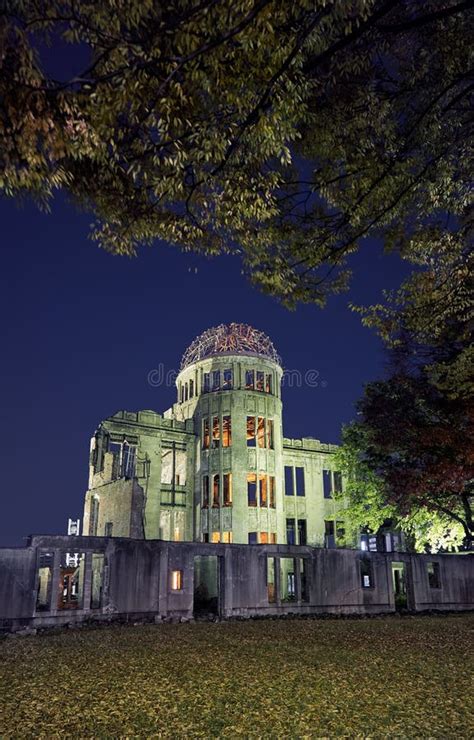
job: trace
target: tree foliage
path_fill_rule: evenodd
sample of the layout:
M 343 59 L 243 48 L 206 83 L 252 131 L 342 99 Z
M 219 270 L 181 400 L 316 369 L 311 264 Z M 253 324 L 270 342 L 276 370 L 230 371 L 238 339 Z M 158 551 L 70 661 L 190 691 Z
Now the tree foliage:
M 284 4 L 269 0 L 181 0 L 168 4 L 144 0 L 107 0 L 80 3 L 74 0 L 5 0 L 0 11 L 0 185 L 6 195 L 32 194 L 45 205 L 56 188 L 66 188 L 73 198 L 95 214 L 93 237 L 113 253 L 128 254 L 158 238 L 206 253 L 239 251 L 255 283 L 291 305 L 301 300 L 323 303 L 328 293 L 344 289 L 349 277 L 345 261 L 364 237 L 383 234 L 387 246 L 416 261 L 429 229 L 430 245 L 445 237 L 447 223 L 452 243 L 464 242 L 469 226 L 469 194 L 472 122 L 469 102 L 473 91 L 470 2 L 386 0 L 299 0 Z M 89 53 L 88 64 L 70 79 L 58 79 L 41 63 L 41 44 L 59 37 Z
M 385 518 L 397 518 L 419 541 L 425 538 L 428 542 L 459 541 L 462 526 L 465 547 L 471 548 L 474 532 L 472 505 L 474 490 L 474 421 L 473 384 L 467 382 L 467 373 L 459 358 L 465 358 L 469 346 L 467 337 L 464 344 L 459 338 L 462 334 L 457 327 L 449 341 L 450 321 L 442 334 L 443 340 L 441 347 L 419 346 L 410 336 L 401 337 L 392 353 L 392 364 L 387 379 L 367 384 L 363 398 L 358 403 L 359 418 L 344 430 L 340 462 L 349 479 L 347 493 L 356 521 L 377 529 Z M 459 389 L 451 387 L 440 368 L 451 368 L 462 364 L 465 383 Z M 440 351 L 443 355 L 444 365 L 437 362 Z

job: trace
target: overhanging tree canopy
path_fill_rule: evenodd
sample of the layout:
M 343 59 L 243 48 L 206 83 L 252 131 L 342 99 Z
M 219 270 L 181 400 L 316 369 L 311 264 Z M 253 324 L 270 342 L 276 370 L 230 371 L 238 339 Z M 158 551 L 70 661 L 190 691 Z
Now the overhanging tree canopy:
M 202 252 L 239 251 L 255 283 L 291 304 L 304 299 L 323 303 L 327 294 L 341 290 L 348 282 L 345 260 L 365 236 L 383 234 L 387 243 L 410 257 L 414 242 L 428 225 L 435 236 L 447 229 L 463 242 L 469 226 L 469 194 L 472 120 L 469 102 L 474 89 L 469 2 L 442 1 L 352 0 L 280 3 L 268 0 L 180 0 L 167 4 L 144 0 L 106 0 L 80 3 L 75 0 L 6 0 L 0 11 L 0 184 L 6 195 L 33 194 L 44 204 L 56 188 L 64 188 L 96 215 L 93 236 L 114 253 L 133 253 L 138 245 L 159 238 Z M 56 80 L 41 65 L 40 42 L 48 36 L 87 46 L 91 60 L 73 79 Z

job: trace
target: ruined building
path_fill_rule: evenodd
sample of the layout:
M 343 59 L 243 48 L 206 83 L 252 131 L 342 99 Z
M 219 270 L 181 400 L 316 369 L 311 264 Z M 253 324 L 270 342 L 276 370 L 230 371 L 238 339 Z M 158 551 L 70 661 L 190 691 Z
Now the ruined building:
M 148 410 L 136 412 L 121 411 L 102 422 L 91 442 L 89 488 L 86 494 L 82 534 L 90 535 L 218 543 L 260 544 L 279 543 L 333 547 L 346 545 L 344 521 L 332 492 L 342 487 L 342 479 L 333 462 L 335 447 L 312 438 L 288 439 L 283 435 L 281 383 L 283 372 L 280 359 L 270 339 L 261 332 L 247 325 L 234 323 L 209 329 L 197 338 L 184 353 L 176 383 L 178 400 L 164 415 Z
M 185 353 L 177 380 L 177 402 L 163 416 L 153 411 L 120 412 L 102 422 L 91 443 L 89 488 L 86 495 L 82 536 L 72 527 L 68 536 L 36 535 L 23 548 L 0 548 L 0 632 L 18 631 L 91 621 L 185 619 L 211 614 L 221 617 L 389 613 L 398 609 L 411 611 L 472 609 L 474 598 L 472 556 L 410 554 L 400 551 L 400 541 L 387 534 L 382 547 L 361 538 L 359 550 L 347 541 L 343 507 L 333 495 L 344 483 L 334 464 L 335 447 L 310 438 L 286 439 L 282 431 L 281 362 L 270 340 L 263 334 L 243 324 L 212 328 L 196 339 Z

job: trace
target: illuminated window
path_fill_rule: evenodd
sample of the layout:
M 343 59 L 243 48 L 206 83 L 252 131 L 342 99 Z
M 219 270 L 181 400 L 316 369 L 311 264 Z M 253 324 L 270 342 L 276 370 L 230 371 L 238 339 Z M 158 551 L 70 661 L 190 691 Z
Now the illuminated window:
M 296 489 L 296 496 L 305 496 L 305 488 L 304 467 L 295 467 Z
M 256 390 L 259 391 L 263 392 L 264 390 L 264 373 L 260 371 L 256 371 Z
M 183 534 L 181 528 L 178 526 L 177 525 L 174 529 L 174 533 L 173 540 L 179 542 L 179 541 L 183 541 Z
M 258 533 L 256 532 L 249 532 L 248 535 L 248 543 L 249 545 L 253 545 L 258 544 Z
M 233 542 L 233 534 L 231 531 L 227 531 L 222 533 L 222 542 L 225 543 L 229 544 Z
M 269 539 L 268 538 L 268 533 L 266 532 L 260 532 L 260 544 L 268 544 Z
M 369 588 L 373 587 L 373 582 L 372 565 L 371 561 L 368 557 L 360 558 L 360 566 L 361 586 L 364 588 Z
M 428 577 L 429 587 L 438 589 L 441 588 L 440 571 L 440 567 L 438 562 L 427 562 L 427 571 Z
M 266 445 L 268 449 L 273 449 L 274 447 L 274 438 L 273 434 L 274 424 L 273 420 L 268 419 L 266 423 L 266 434 L 267 438 Z
M 209 504 L 209 477 L 210 476 L 206 475 L 202 477 L 202 508 L 208 508 Z
M 233 376 L 232 369 L 227 369 L 223 371 L 223 386 L 222 386 L 224 390 L 232 389 L 233 385 Z
M 210 444 L 210 438 L 209 417 L 208 419 L 207 417 L 203 419 L 203 440 L 202 445 L 203 449 L 208 449 Z
M 213 498 L 212 505 L 214 508 L 219 507 L 220 503 L 219 497 L 220 491 L 219 492 L 220 486 L 220 477 L 218 474 L 213 476 Z
M 294 491 L 293 482 L 293 467 L 289 466 L 285 466 L 284 474 L 285 476 L 285 495 L 289 496 L 293 495 Z
M 286 518 L 287 545 L 296 545 L 295 534 L 295 518 Z
M 171 573 L 171 590 L 182 590 L 183 586 L 183 570 L 173 570 Z
M 260 507 L 267 507 L 267 476 L 262 473 L 259 477 L 259 483 Z
M 275 508 L 276 506 L 275 484 L 275 477 L 273 476 L 269 476 L 269 504 L 270 508 Z
M 265 392 L 271 394 L 272 392 L 272 375 L 270 374 L 266 374 L 265 379 Z
M 223 477 L 223 500 L 224 506 L 232 506 L 232 473 L 225 473 Z
M 248 390 L 253 390 L 254 388 L 254 371 L 252 370 L 247 370 L 245 373 L 245 388 Z
M 297 523 L 298 525 L 298 545 L 307 545 L 307 524 L 305 519 L 298 519 Z
M 256 429 L 256 421 L 255 417 L 251 416 L 247 416 L 247 447 L 255 447 L 256 443 L 256 439 L 255 435 Z
M 210 373 L 204 373 L 203 378 L 203 385 L 202 389 L 203 393 L 206 393 L 210 392 Z
M 248 506 L 253 507 L 257 507 L 257 477 L 255 473 L 249 473 L 247 476 L 248 505 Z
M 322 474 L 323 472 L 323 494 L 325 499 L 332 499 L 332 478 L 330 470 L 323 469 Z
M 194 394 L 194 381 L 191 379 L 189 382 L 189 397 L 190 399 L 193 398 Z
M 257 437 L 258 441 L 258 447 L 260 448 L 264 448 L 265 446 L 265 419 L 262 417 L 258 417 Z
M 272 544 L 276 544 L 277 542 L 277 536 L 275 532 L 271 533 L 270 534 L 270 543 Z
M 214 415 L 212 425 L 212 444 L 213 448 L 218 448 L 220 443 L 220 430 L 219 417 Z
M 220 532 L 213 532 L 211 536 L 211 542 L 214 543 L 220 543 L 221 541 L 221 537 Z
M 216 370 L 212 372 L 212 391 L 216 391 L 220 389 L 220 370 Z
M 222 441 L 223 447 L 230 447 L 232 443 L 231 426 L 231 419 L 230 415 L 225 415 L 227 416 L 223 416 L 222 425 Z

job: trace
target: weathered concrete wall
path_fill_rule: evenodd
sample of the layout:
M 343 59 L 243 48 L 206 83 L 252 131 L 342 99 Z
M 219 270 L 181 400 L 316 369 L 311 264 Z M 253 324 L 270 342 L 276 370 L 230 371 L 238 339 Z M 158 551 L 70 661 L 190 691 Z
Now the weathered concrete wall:
M 0 548 L 0 627 L 3 620 L 30 618 L 33 613 L 35 604 L 36 548 Z
M 145 507 L 145 495 L 143 489 L 136 479 L 129 479 L 121 478 L 86 491 L 84 510 L 83 531 L 86 536 L 90 533 L 91 510 L 92 500 L 96 499 L 98 505 L 97 509 L 98 513 L 96 528 L 96 535 L 103 537 L 106 533 L 106 525 L 110 522 L 113 526 L 112 533 L 114 537 L 127 537 L 143 539 L 144 535 Z
M 396 610 L 392 566 L 405 568 L 407 587 L 407 607 L 415 612 L 431 609 L 462 610 L 474 608 L 473 556 L 437 555 L 427 556 L 398 553 L 363 553 L 354 550 L 330 549 L 280 545 L 233 545 L 96 537 L 34 536 L 26 548 L 0 549 L 0 624 L 3 629 L 19 629 L 27 624 L 34 627 L 66 623 L 76 623 L 87 619 L 192 617 L 196 604 L 195 588 L 206 569 L 216 579 L 208 594 L 214 599 L 217 613 L 224 617 L 289 614 L 368 614 L 390 612 Z M 65 552 L 84 554 L 81 567 L 82 588 L 80 601 L 63 606 L 59 597 L 69 572 L 63 568 Z M 52 590 L 49 608 L 36 611 L 39 555 L 45 551 L 54 555 Z M 438 564 L 439 585 L 434 588 L 428 577 L 428 564 Z M 368 563 L 370 568 L 370 587 L 363 587 L 361 562 Z M 267 589 L 267 576 L 271 571 L 275 563 L 275 587 L 272 593 Z M 93 570 L 92 563 L 103 563 L 102 573 Z M 100 584 L 92 584 L 93 578 L 100 578 Z M 199 568 L 195 568 L 195 559 L 199 559 Z

